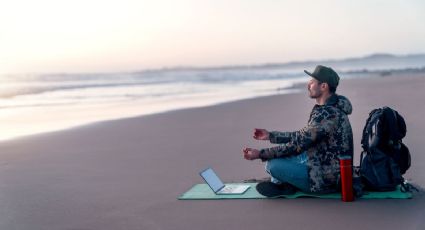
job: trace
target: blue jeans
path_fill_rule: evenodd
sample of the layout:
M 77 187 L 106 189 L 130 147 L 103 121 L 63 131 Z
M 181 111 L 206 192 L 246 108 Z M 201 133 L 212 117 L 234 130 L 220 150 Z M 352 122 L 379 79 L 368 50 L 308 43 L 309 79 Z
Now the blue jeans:
M 290 156 L 268 160 L 266 164 L 266 172 L 271 175 L 271 182 L 279 184 L 285 182 L 290 184 L 305 192 L 310 192 L 310 186 L 308 173 L 307 160 L 307 156 L 306 151 L 300 154 L 295 156 Z

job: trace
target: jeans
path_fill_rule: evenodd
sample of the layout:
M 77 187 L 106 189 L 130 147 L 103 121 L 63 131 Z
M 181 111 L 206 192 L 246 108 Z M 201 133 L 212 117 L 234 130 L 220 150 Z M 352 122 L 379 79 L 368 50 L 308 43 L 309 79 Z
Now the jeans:
M 290 184 L 305 192 L 310 192 L 310 186 L 308 173 L 307 160 L 307 156 L 306 151 L 300 154 L 295 156 L 290 156 L 268 160 L 266 164 L 266 172 L 271 175 L 271 182 L 278 184 L 285 182 Z

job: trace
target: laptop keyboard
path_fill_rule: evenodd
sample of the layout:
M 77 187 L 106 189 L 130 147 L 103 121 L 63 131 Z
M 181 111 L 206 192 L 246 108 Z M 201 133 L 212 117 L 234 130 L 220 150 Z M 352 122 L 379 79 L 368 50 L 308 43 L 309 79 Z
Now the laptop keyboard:
M 226 185 L 223 189 L 220 190 L 220 192 L 232 192 L 235 188 L 236 187 Z

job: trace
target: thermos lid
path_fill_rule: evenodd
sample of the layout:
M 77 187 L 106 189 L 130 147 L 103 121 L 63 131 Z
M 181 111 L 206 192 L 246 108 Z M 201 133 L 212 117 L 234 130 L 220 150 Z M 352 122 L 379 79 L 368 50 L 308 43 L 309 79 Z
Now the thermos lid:
M 347 155 L 340 155 L 338 158 L 341 160 L 350 160 L 353 158 L 351 156 Z

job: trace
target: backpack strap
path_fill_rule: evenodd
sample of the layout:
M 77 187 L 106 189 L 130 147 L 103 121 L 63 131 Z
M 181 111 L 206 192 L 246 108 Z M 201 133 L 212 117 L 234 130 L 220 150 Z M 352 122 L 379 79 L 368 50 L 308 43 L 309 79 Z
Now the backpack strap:
M 367 152 L 366 151 L 362 151 L 360 156 L 360 160 L 359 167 L 361 170 L 362 166 L 362 162 L 364 158 L 364 154 L 366 153 L 367 155 Z
M 419 192 L 419 189 L 414 186 L 408 182 L 408 181 L 403 178 L 402 177 L 403 181 L 400 185 L 401 185 L 400 187 L 400 191 L 404 193 L 409 192 L 410 192 L 414 191 Z
M 372 133 L 372 119 L 379 119 L 380 115 L 381 117 L 382 109 L 380 108 L 379 108 L 372 110 L 369 114 L 369 116 L 366 121 L 362 134 L 361 144 L 363 149 L 363 151 L 369 151 L 370 144 L 370 140 Z

